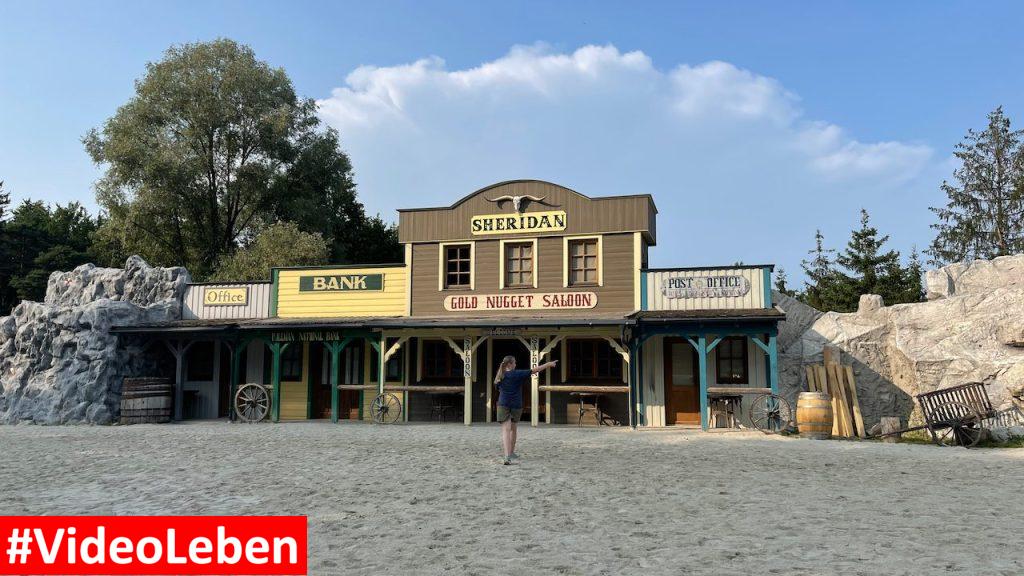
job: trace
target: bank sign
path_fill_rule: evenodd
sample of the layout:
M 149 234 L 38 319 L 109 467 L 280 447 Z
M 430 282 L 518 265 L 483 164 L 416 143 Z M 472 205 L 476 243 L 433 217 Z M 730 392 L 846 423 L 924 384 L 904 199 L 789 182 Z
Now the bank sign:
M 383 291 L 383 274 L 333 274 L 331 275 L 305 275 L 299 277 L 299 292 L 337 292 L 360 291 Z
M 562 211 L 547 211 L 547 212 L 477 215 L 471 217 L 471 231 L 473 235 L 528 233 L 555 231 L 563 231 L 566 227 L 566 213 Z
M 248 296 L 248 287 L 214 288 L 208 287 L 203 289 L 203 304 L 206 306 L 243 306 L 247 304 Z
M 597 304 L 597 294 L 593 292 L 555 292 L 551 293 L 513 294 L 455 295 L 450 295 L 444 299 L 444 306 L 446 310 L 464 312 L 511 310 L 565 310 L 594 308 Z
M 742 297 L 750 291 L 750 282 L 742 275 L 715 275 L 713 276 L 676 277 L 665 278 L 662 282 L 662 294 L 669 299 L 705 298 L 736 297 Z

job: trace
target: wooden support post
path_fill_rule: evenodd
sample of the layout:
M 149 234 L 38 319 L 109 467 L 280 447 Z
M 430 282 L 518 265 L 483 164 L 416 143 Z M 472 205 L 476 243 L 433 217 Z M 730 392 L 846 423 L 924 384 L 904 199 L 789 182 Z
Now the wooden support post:
M 324 344 L 330 355 L 330 373 L 329 380 L 331 388 L 331 421 L 336 424 L 339 419 L 339 391 L 338 387 L 340 383 L 340 355 L 343 350 L 352 339 L 346 338 L 340 342 L 336 341 L 325 342 Z
M 774 331 L 769 334 L 768 347 L 768 372 L 769 386 L 773 394 L 778 394 L 779 390 L 779 377 L 778 360 L 777 337 Z
M 267 344 L 272 353 L 271 364 L 272 406 L 272 422 L 279 422 L 280 415 L 281 393 L 281 355 L 291 343 L 272 342 Z
M 184 361 L 185 356 L 188 350 L 191 346 L 193 342 L 184 343 L 180 340 L 175 340 L 173 344 L 169 341 L 164 341 L 165 345 L 174 357 L 175 361 L 174 406 L 174 421 L 180 421 L 183 417 L 183 407 Z
M 639 379 L 637 376 L 638 368 L 638 363 L 634 360 L 637 356 L 637 346 L 635 341 L 630 343 L 630 354 L 633 360 L 628 364 L 629 377 L 627 397 L 628 415 L 628 425 L 635 429 L 640 418 L 640 413 L 641 407 L 639 402 L 634 403 L 634 398 L 638 397 L 635 391 L 638 387 Z
M 230 421 L 234 421 L 236 418 L 234 407 L 234 398 L 239 384 L 241 367 L 241 356 L 248 344 L 247 340 L 237 340 L 229 344 L 231 351 L 230 378 L 229 385 L 228 408 L 228 416 Z
M 537 427 L 539 423 L 539 374 L 533 373 L 531 376 L 531 427 Z M 540 353 L 539 346 L 539 338 L 536 336 L 531 336 L 529 346 L 530 354 L 530 364 L 531 370 L 535 368 L 539 365 L 539 357 Z
M 696 342 L 687 336 L 687 340 L 697 349 L 698 365 L 699 392 L 701 424 L 702 430 L 707 430 L 709 425 L 708 417 L 707 374 L 707 339 L 705 334 L 700 333 Z
M 464 385 L 464 424 L 469 427 L 472 423 L 472 386 L 473 364 L 473 355 L 474 351 L 473 340 L 472 336 L 464 336 L 463 341 Z
M 379 345 L 377 346 L 378 360 L 378 395 L 384 393 L 384 387 L 386 379 L 385 367 L 387 355 L 387 341 L 385 333 L 381 331 Z
M 494 384 L 491 379 L 490 372 L 493 368 L 493 344 L 489 339 L 487 343 L 486 359 L 487 357 L 486 363 L 487 371 L 486 375 L 487 379 L 485 389 L 486 387 L 486 415 L 485 420 L 488 424 L 492 421 L 493 407 L 493 396 Z

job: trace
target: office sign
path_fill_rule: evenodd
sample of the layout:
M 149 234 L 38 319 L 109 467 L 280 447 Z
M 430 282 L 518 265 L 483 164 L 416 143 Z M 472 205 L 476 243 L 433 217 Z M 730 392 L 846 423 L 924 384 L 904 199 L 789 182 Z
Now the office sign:
M 665 298 L 672 299 L 705 298 L 742 297 L 750 291 L 750 282 L 742 275 L 710 275 L 708 276 L 678 277 L 663 278 L 661 290 Z
M 206 306 L 245 306 L 248 302 L 248 287 L 215 288 L 209 287 L 203 288 L 203 304 Z
M 521 310 L 535 311 L 540 310 L 558 310 L 587 309 L 594 308 L 597 304 L 597 294 L 593 292 L 557 292 L 553 293 L 461 295 L 449 295 L 444 300 L 444 306 L 447 311 L 458 312 Z
M 566 230 L 566 213 L 562 211 L 547 211 L 547 212 L 477 215 L 471 217 L 471 231 L 473 235 L 511 234 L 520 233 L 531 233 Z
M 383 274 L 332 274 L 330 275 L 304 275 L 299 277 L 299 292 L 331 292 L 364 291 L 383 291 Z

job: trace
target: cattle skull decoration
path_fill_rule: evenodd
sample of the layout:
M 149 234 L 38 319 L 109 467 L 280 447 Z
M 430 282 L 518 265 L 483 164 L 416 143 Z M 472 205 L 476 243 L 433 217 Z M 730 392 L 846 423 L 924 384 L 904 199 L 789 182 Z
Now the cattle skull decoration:
M 499 207 L 506 202 L 512 202 L 513 207 L 516 212 L 521 213 L 525 210 L 529 202 L 534 202 L 546 206 L 555 206 L 546 202 L 546 196 L 540 198 L 530 195 L 504 195 L 492 199 L 487 197 L 487 201 L 495 202 Z

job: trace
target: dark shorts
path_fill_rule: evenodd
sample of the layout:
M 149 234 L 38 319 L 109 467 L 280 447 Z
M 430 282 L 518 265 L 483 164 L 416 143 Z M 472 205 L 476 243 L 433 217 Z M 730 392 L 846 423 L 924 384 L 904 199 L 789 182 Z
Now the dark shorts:
M 504 422 L 510 418 L 514 422 L 519 422 L 523 413 L 523 409 L 521 408 L 512 409 L 504 406 L 499 405 L 497 408 L 497 422 Z

